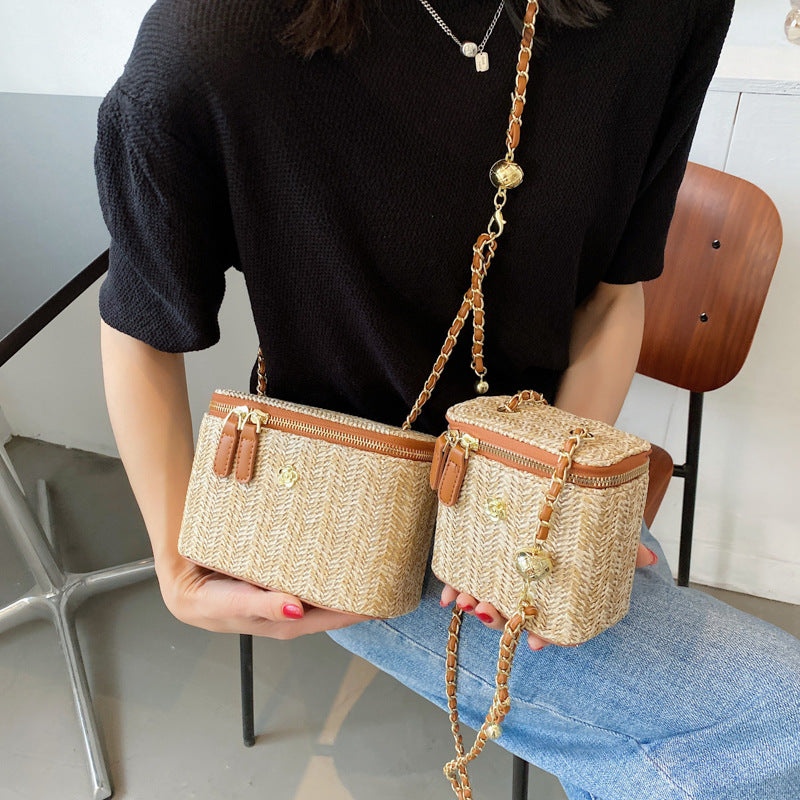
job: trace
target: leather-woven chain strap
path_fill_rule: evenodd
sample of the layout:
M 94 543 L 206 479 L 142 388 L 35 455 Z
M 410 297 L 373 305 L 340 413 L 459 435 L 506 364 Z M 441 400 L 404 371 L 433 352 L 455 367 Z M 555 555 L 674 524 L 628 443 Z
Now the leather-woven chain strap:
M 497 189 L 493 202 L 495 210 L 490 219 L 486 232 L 481 233 L 473 247 L 473 256 L 471 268 L 471 284 L 464 297 L 429 376 L 402 426 L 405 430 L 409 429 L 430 397 L 454 348 L 471 311 L 473 316 L 472 368 L 477 375 L 476 392 L 484 395 L 488 390 L 483 352 L 485 314 L 482 284 L 497 247 L 497 240 L 504 230 L 505 220 L 502 213 L 507 197 L 507 190 L 520 185 L 523 175 L 522 169 L 513 159 L 515 150 L 519 143 L 523 109 L 525 103 L 533 36 L 535 32 L 535 22 L 539 7 L 537 0 L 529 0 L 526 9 L 513 89 L 511 96 L 512 105 L 505 139 L 506 155 L 492 166 L 490 176 Z M 262 349 L 258 349 L 258 395 L 266 395 L 266 372 Z
M 492 182 L 497 188 L 494 200 L 495 211 L 490 219 L 486 232 L 481 233 L 473 247 L 472 273 L 471 285 L 464 297 L 429 376 L 402 427 L 407 430 L 418 416 L 423 406 L 430 397 L 453 350 L 470 312 L 473 316 L 472 368 L 477 376 L 476 390 L 481 394 L 485 394 L 489 388 L 485 378 L 487 371 L 484 363 L 483 350 L 485 317 L 482 284 L 497 247 L 497 240 L 503 232 L 505 221 L 502 213 L 507 197 L 507 190 L 518 186 L 522 179 L 522 170 L 513 160 L 515 150 L 519 143 L 522 112 L 524 108 L 532 44 L 538 7 L 538 0 L 529 0 L 526 9 L 516 71 L 511 110 L 506 136 L 506 156 L 494 164 L 491 170 Z
M 499 410 L 507 412 L 515 412 L 521 403 L 531 402 L 540 405 L 548 405 L 547 401 L 541 393 L 531 390 L 522 390 L 509 399 Z
M 523 580 L 523 589 L 516 611 L 506 623 L 500 641 L 494 696 L 490 708 L 470 750 L 466 753 L 460 729 L 456 692 L 459 636 L 463 612 L 455 605 L 449 627 L 446 656 L 446 692 L 452 733 L 454 738 L 456 757 L 444 766 L 444 775 L 449 780 L 458 800 L 472 800 L 473 796 L 466 765 L 479 755 L 488 739 L 498 739 L 502 734 L 501 725 L 510 709 L 508 681 L 515 653 L 527 620 L 538 613 L 530 597 L 530 583 L 546 576 L 552 569 L 550 558 L 541 546 L 548 537 L 553 509 L 571 469 L 574 454 L 581 441 L 592 436 L 584 428 L 573 429 L 561 449 L 555 471 L 539 514 L 539 523 L 533 550 L 520 550 L 516 555 L 516 567 Z M 532 397 L 527 398 L 539 403 L 542 396 Z M 517 400 L 516 409 L 521 394 L 512 399 Z
M 263 356 L 262 348 L 259 345 L 257 359 L 257 394 L 262 397 L 266 397 L 266 390 L 267 384 L 265 360 Z

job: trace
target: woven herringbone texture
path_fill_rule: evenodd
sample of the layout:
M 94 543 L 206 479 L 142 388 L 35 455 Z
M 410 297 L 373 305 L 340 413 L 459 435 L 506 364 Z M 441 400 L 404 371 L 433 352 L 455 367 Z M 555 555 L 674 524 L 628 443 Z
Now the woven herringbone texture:
M 619 430 L 601 421 L 579 417 L 548 404 L 521 403 L 518 410 L 512 413 L 498 411 L 498 406 L 511 399 L 506 396 L 494 396 L 478 397 L 451 407 L 446 414 L 451 426 L 457 428 L 459 422 L 468 423 L 539 448 L 557 456 L 571 430 L 582 427 L 591 432 L 594 438 L 582 441 L 574 462 L 587 466 L 610 466 L 625 458 L 648 451 L 650 447 L 648 442 L 634 435 Z
M 586 488 L 567 482 L 555 505 L 549 536 L 543 546 L 553 559 L 553 573 L 532 586 L 534 604 L 539 613 L 526 624 L 527 629 L 560 645 L 575 644 L 588 640 L 620 620 L 628 611 L 648 479 L 647 472 L 626 483 L 612 488 Z M 533 549 L 539 512 L 551 480 L 475 455 L 470 456 L 458 502 L 452 507 L 439 504 L 432 567 L 435 575 L 459 590 L 496 606 L 509 619 L 517 608 L 524 584 L 514 565 L 517 551 Z M 525 406 L 521 413 L 499 415 L 503 420 L 496 422 L 498 397 L 476 399 L 457 407 L 448 418 L 486 427 L 556 453 L 578 423 L 594 433 L 596 438 L 582 441 L 574 459 L 577 464 L 610 465 L 649 449 L 648 442 L 593 420 L 581 420 L 554 408 Z M 485 505 L 490 498 L 505 503 L 506 519 L 497 519 L 489 514 Z
M 253 481 L 240 485 L 232 475 L 223 479 L 214 474 L 213 464 L 224 420 L 206 413 L 202 421 L 187 496 L 179 542 L 179 553 L 194 562 L 258 585 L 287 592 L 315 605 L 383 618 L 405 615 L 418 605 L 433 530 L 436 498 L 429 485 L 430 463 L 377 454 L 267 428 L 260 432 Z M 280 468 L 291 464 L 298 473 L 297 482 L 289 488 L 277 480 Z

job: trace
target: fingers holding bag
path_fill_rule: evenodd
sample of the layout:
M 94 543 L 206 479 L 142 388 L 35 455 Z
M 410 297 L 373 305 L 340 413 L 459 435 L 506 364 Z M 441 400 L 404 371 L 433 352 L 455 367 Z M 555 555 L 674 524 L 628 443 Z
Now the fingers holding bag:
M 185 566 L 166 576 L 160 576 L 162 593 L 165 603 L 172 614 L 182 622 L 214 632 L 249 634 L 283 640 L 296 638 L 303 635 L 346 627 L 368 619 L 364 616 L 310 606 L 293 596 L 282 592 L 270 591 L 221 574 L 186 561 Z
M 449 584 L 445 584 L 441 593 L 440 605 L 445 608 L 454 602 L 464 612 L 475 616 L 488 627 L 497 630 L 502 630 L 507 620 L 492 604 L 481 601 L 465 593 L 461 593 Z M 652 550 L 639 543 L 636 560 L 636 569 L 655 565 L 659 558 Z M 528 633 L 528 645 L 531 650 L 538 651 L 553 643 L 533 633 Z

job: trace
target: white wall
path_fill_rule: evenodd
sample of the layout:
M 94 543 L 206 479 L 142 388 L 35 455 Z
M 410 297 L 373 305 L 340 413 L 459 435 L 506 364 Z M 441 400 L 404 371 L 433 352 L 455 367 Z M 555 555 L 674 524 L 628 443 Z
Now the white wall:
M 776 203 L 784 224 L 784 245 L 750 354 L 740 374 L 729 385 L 706 395 L 691 579 L 707 584 L 800 604 L 800 544 L 795 506 L 800 430 L 800 330 L 796 308 L 800 292 L 800 153 L 794 145 L 800 137 L 800 96 L 715 92 L 708 95 L 691 158 L 749 180 L 764 189 Z M 684 458 L 688 394 L 637 375 L 619 423 L 665 447 L 679 463 Z M 678 532 L 680 527 L 682 481 L 674 478 L 653 527 L 674 567 L 677 563 Z
M 798 94 L 800 90 L 800 47 L 788 41 L 784 32 L 784 22 L 790 7 L 789 0 L 737 0 L 732 22 L 714 79 L 713 88 L 728 91 L 761 92 L 776 94 Z
M 98 294 L 101 278 L 0 368 L 0 406 L 16 434 L 114 456 L 118 455 L 105 404 L 99 348 Z M 192 411 L 196 431 L 212 391 L 219 387 L 247 390 L 251 366 L 256 356 L 258 342 L 243 278 L 236 270 L 228 270 L 225 299 L 220 314 L 221 343 L 201 352 L 186 354 L 185 359 Z
M 797 300 L 800 295 L 800 190 L 800 136 L 800 96 L 739 94 L 740 90 L 709 94 L 691 158 L 741 176 L 763 187 L 776 202 L 785 222 L 784 250 L 749 360 L 735 382 L 707 397 L 698 498 L 693 579 L 800 604 L 800 543 L 793 504 L 800 425 L 800 370 L 798 366 Z M 102 96 L 120 73 L 149 0 L 87 0 L 83 2 L 0 0 L 0 91 Z M 14 433 L 115 455 L 116 451 L 104 404 L 97 338 L 97 284 L 0 369 L 0 405 Z M 245 388 L 257 341 L 241 276 L 229 270 L 229 287 L 220 317 L 222 343 L 204 352 L 186 355 L 195 424 L 216 385 Z M 685 394 L 644 379 L 636 380 L 620 424 L 666 446 L 678 461 L 683 447 L 687 401 Z M 675 480 L 653 527 L 675 563 L 680 510 L 680 482 Z M 800 49 L 778 39 L 771 43 L 780 50 L 780 69 L 776 93 L 800 86 Z M 765 29 L 774 39 L 772 26 L 780 31 L 788 4 L 774 0 L 738 0 L 737 17 L 747 23 L 759 5 L 772 21 Z M 740 85 L 753 59 L 740 59 L 730 47 L 722 62 L 724 88 Z M 764 51 L 748 44 L 748 25 L 735 22 L 730 40 L 735 48 Z M 761 69 L 758 84 L 747 91 L 769 91 Z M 7 430 L 0 415 L 0 442 Z
M 0 0 L 0 91 L 23 93 L 104 96 L 121 72 L 132 47 L 140 23 L 152 0 L 20 0 Z
M 12 436 L 12 430 L 0 406 L 0 447 Z

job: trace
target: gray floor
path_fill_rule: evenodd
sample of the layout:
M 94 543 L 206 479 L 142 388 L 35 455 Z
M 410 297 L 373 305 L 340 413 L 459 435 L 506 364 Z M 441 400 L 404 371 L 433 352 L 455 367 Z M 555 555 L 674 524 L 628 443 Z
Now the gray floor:
M 321 635 L 289 642 L 255 641 L 256 727 L 259 737 L 253 750 L 240 746 L 237 637 L 196 630 L 175 621 L 163 607 L 154 581 L 89 600 L 80 610 L 78 626 L 116 788 L 116 799 L 157 800 L 192 798 L 269 798 L 273 800 L 396 800 L 421 797 L 445 800 L 454 796 L 441 776 L 441 765 L 451 757 L 452 746 L 446 717 L 436 708 Z M 3 635 L 0 644 L 0 798 L 88 798 L 88 782 L 73 707 L 54 631 L 45 623 L 33 623 Z M 146 534 L 119 461 L 18 437 L 6 446 L 29 495 L 37 477 L 48 479 L 63 563 L 72 571 L 95 569 L 148 555 Z M 506 800 L 510 795 L 510 756 L 492 743 L 472 771 L 475 796 L 481 800 Z M 713 589 L 715 595 L 800 636 L 800 616 L 796 607 Z M 0 606 L 13 599 L 31 583 L 0 524 Z M 564 795 L 554 777 L 532 769 L 531 799 L 563 800 Z

